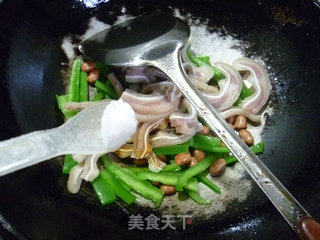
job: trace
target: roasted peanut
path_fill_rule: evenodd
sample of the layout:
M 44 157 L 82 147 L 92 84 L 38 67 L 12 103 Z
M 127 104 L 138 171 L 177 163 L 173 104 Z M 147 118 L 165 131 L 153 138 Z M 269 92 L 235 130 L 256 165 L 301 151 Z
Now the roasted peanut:
M 207 126 L 203 126 L 203 129 L 202 129 L 197 133 L 203 135 L 208 135 L 210 131 L 210 130 Z
M 142 166 L 146 165 L 148 161 L 147 160 L 146 158 L 135 158 L 134 160 L 134 164 L 138 166 Z
M 175 157 L 175 161 L 179 166 L 180 164 L 180 166 L 190 162 L 191 161 L 191 157 L 190 153 L 179 153 L 181 154 L 177 154 Z
M 157 156 L 160 161 L 165 162 L 167 161 L 167 159 L 166 155 L 160 155 L 158 156 Z
M 160 190 L 164 192 L 165 195 L 172 195 L 176 193 L 176 189 L 175 186 L 169 185 L 161 185 Z
M 92 61 L 87 61 L 89 62 L 85 62 L 81 64 L 81 70 L 87 72 L 88 72 L 94 69 L 95 67 L 96 69 L 96 63 Z
M 234 125 L 229 123 L 230 124 L 228 124 L 230 128 L 234 130 L 235 128 L 235 126 Z
M 200 150 L 194 150 L 193 155 L 195 159 L 199 162 L 203 160 L 204 159 L 206 155 L 204 154 L 206 153 Z
M 254 139 L 250 132 L 248 130 L 244 129 L 243 129 L 239 131 L 239 137 L 244 140 L 247 145 L 252 145 L 254 143 Z
M 192 167 L 198 163 L 198 162 L 195 157 L 191 157 L 191 161 L 189 163 L 189 167 Z
M 235 121 L 234 125 L 235 129 L 239 130 L 242 129 L 246 129 L 247 127 L 247 121 L 246 117 L 242 115 L 238 115 L 235 120 Z
M 215 177 L 219 176 L 224 172 L 226 167 L 226 163 L 225 159 L 221 158 L 218 159 L 214 162 L 211 164 L 209 171 L 211 175 L 211 176 Z
M 90 84 L 92 84 L 96 81 L 98 80 L 100 74 L 98 69 L 95 69 L 91 70 L 89 74 L 87 79 Z
M 232 116 L 226 119 L 227 123 L 232 124 L 236 123 L 235 122 L 236 116 Z

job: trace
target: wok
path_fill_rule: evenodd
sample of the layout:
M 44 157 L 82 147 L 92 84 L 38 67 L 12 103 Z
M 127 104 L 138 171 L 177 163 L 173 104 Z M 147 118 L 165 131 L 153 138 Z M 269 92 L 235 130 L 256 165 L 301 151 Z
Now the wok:
M 20 1 L 0 1 L 0 82 L 0 139 L 2 140 L 35 130 L 55 127 L 62 122 L 55 101 L 55 94 L 63 93 L 63 74 L 68 68 L 67 59 L 60 46 L 63 37 L 69 34 L 80 35 L 86 31 L 89 19 L 94 16 L 101 21 L 112 25 L 124 6 L 128 15 L 138 16 L 152 13 L 156 11 L 171 12 L 176 8 L 183 13 L 189 13 L 203 21 L 209 19 L 208 25 L 213 31 L 219 29 L 224 34 L 232 34 L 235 38 L 245 41 L 250 46 L 244 50 L 248 57 L 261 56 L 265 62 L 271 77 L 273 88 L 271 99 L 273 114 L 267 117 L 266 126 L 262 135 L 266 147 L 261 159 L 297 199 L 316 219 L 320 220 L 320 152 L 320 121 L 319 117 L 320 107 L 320 67 L 320 11 L 312 1 L 263 1 L 232 1 L 154 1 L 88 1 Z M 66 187 L 67 176 L 61 173 L 61 161 L 52 160 L 0 178 L 0 236 L 4 239 L 169 239 L 296 239 L 295 234 L 255 184 L 245 202 L 232 201 L 224 211 L 207 220 L 198 216 L 184 231 L 180 228 L 150 231 L 128 230 L 128 220 L 130 215 L 134 214 L 162 216 L 158 210 L 136 206 L 126 207 L 120 202 L 109 206 L 102 207 L 92 193 L 88 183 L 78 195 L 67 194 Z

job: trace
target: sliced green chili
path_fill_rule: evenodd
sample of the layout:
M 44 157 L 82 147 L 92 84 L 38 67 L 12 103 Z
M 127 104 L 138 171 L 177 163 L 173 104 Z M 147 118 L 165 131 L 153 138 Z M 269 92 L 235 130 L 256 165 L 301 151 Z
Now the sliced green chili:
M 223 147 L 220 146 L 221 142 L 221 139 L 217 137 L 215 137 L 204 135 L 203 135 L 198 134 L 194 135 L 192 144 L 190 146 L 195 149 L 200 150 L 216 153 L 229 153 L 230 151 L 227 147 L 223 146 Z
M 70 80 L 69 89 L 69 101 L 72 102 L 79 102 L 79 98 L 80 82 L 80 77 L 81 61 L 80 59 L 76 59 L 73 64 Z
M 135 174 L 136 174 L 136 175 L 140 173 L 148 171 L 146 172 L 149 172 L 150 171 L 148 167 L 143 167 L 131 166 L 128 166 L 124 167 L 124 168 L 129 170 Z
M 190 168 L 183 172 L 181 176 L 179 177 L 178 182 L 176 188 L 177 191 L 182 191 L 183 186 L 186 184 L 189 179 L 198 174 L 202 172 L 208 168 L 217 158 L 219 158 L 218 154 L 208 154 L 204 159 L 194 166 Z
M 111 81 L 107 81 L 106 84 L 105 84 L 100 81 L 96 81 L 95 84 L 95 86 L 109 96 L 114 99 L 117 99 L 118 97 L 118 96 L 113 87 L 111 83 L 109 82 Z
M 202 205 L 211 204 L 212 204 L 213 201 L 210 201 L 203 198 L 195 191 L 189 190 L 190 189 L 185 189 L 185 191 L 190 197 L 192 199 L 197 203 Z
M 196 58 L 200 59 L 199 60 L 205 64 L 208 64 L 209 66 L 210 62 L 210 57 L 208 56 L 201 56 Z
M 65 109 L 64 105 L 68 102 L 69 102 L 68 97 L 67 95 L 56 95 L 56 98 L 59 109 L 60 109 L 64 116 L 67 120 L 71 118 L 72 117 L 77 114 L 77 111 L 70 111 Z
M 215 67 L 214 67 L 209 63 L 205 61 L 200 57 L 200 58 L 195 56 L 190 50 L 187 50 L 187 56 L 191 62 L 192 62 L 198 67 L 202 65 L 207 65 L 211 67 L 214 73 L 213 79 L 217 82 L 220 80 L 225 78 L 225 77 L 221 72 L 220 70 Z
M 87 78 L 88 76 L 86 72 L 82 71 L 81 70 L 80 77 L 80 87 L 79 100 L 80 102 L 87 101 L 88 101 L 88 85 Z
M 240 95 L 242 99 L 244 99 L 252 95 L 253 95 L 253 91 L 249 88 L 243 83 L 242 88 Z
M 66 156 L 65 154 L 64 161 L 62 172 L 65 174 L 69 174 L 71 169 L 76 165 L 79 164 L 74 160 L 73 160 L 72 156 L 69 154 L 67 154 Z
M 120 184 L 119 183 L 113 174 L 107 169 L 102 171 L 101 170 L 100 174 L 105 181 L 107 181 L 115 195 L 122 199 L 125 202 L 130 205 L 132 203 L 136 200 L 136 197 L 127 190 Z
M 99 71 L 99 79 L 97 80 L 104 82 L 106 79 L 107 73 L 108 75 L 109 67 L 101 62 L 97 61 L 96 63 L 96 67 Z
M 110 203 L 114 202 L 116 198 L 114 193 L 110 185 L 101 175 L 101 172 L 100 174 L 92 183 L 93 188 L 102 205 L 110 204 Z
M 140 179 L 133 173 L 129 170 L 121 167 L 111 161 L 110 160 L 107 155 L 101 156 L 101 160 L 105 168 L 109 170 L 123 181 L 130 187 L 134 190 L 139 193 L 146 198 L 154 201 L 156 205 L 160 205 L 163 199 L 164 195 L 164 193 L 159 189 L 153 186 L 149 183 Z
M 107 89 L 106 94 L 107 94 L 113 99 L 118 99 L 119 97 L 113 86 L 109 80 L 107 82 L 106 80 L 106 85 Z
M 174 154 L 185 153 L 189 152 L 189 142 L 187 142 L 187 143 L 175 145 L 163 147 L 155 148 L 154 147 L 153 151 L 157 156 L 162 155 L 169 155 Z
M 149 171 L 150 172 L 145 171 L 138 174 L 138 177 L 143 180 L 148 180 L 153 181 L 160 182 L 167 185 L 177 185 L 177 184 L 179 177 L 183 174 L 178 173 L 162 172 L 157 173 Z M 198 190 L 198 186 L 197 181 L 195 178 L 189 178 L 186 183 L 186 184 L 183 185 L 183 188 L 190 189 L 196 191 Z
M 104 99 L 104 93 L 100 92 L 101 93 L 97 93 L 91 100 L 92 101 L 98 101 Z
M 198 180 L 200 182 L 204 184 L 208 187 L 215 192 L 219 194 L 221 194 L 221 188 L 212 182 L 211 180 L 206 177 L 201 175 L 197 175 L 196 177 Z
M 172 163 L 164 167 L 161 171 L 162 172 L 177 172 L 181 171 L 181 167 L 177 164 L 175 162 L 173 163 Z

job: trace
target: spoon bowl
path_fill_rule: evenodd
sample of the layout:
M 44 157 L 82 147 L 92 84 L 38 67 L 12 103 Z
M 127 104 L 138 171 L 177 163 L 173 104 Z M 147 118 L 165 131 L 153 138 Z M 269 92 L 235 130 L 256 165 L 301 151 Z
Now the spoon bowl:
M 114 151 L 126 142 L 133 134 L 136 130 L 136 125 L 135 114 L 129 105 L 121 101 L 111 101 L 98 103 L 83 110 L 59 127 L 48 130 L 38 131 L 20 136 L 6 141 L 0 142 L 0 176 L 60 155 L 69 154 L 99 154 Z M 111 116 L 116 115 L 124 116 L 116 121 L 109 120 Z M 109 131 L 102 131 L 106 127 L 101 121 L 106 121 Z M 124 127 L 125 124 L 130 127 Z M 109 103 L 112 107 L 108 107 Z M 122 127 L 122 131 L 118 130 Z

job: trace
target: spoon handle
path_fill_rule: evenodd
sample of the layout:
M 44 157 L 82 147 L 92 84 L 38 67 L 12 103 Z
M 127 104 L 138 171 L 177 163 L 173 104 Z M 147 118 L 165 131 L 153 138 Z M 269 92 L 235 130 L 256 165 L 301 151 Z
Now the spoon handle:
M 150 62 L 153 66 L 157 67 L 169 76 L 176 85 L 195 108 L 200 116 L 205 120 L 214 132 L 218 135 L 255 181 L 294 230 L 302 239 L 307 239 L 301 234 L 301 230 L 297 226 L 302 217 L 311 217 L 307 212 L 261 161 L 236 134 L 227 124 L 225 120 L 220 115 L 204 98 L 201 93 L 197 90 L 189 80 L 182 68 L 181 60 L 181 56 L 179 52 L 179 48 L 176 48 L 172 54 Z
M 58 149 L 57 132 L 55 128 L 50 130 L 38 131 L 20 136 L 12 139 L 0 142 L 0 176 L 10 173 L 15 171 L 35 164 L 58 155 L 57 150 Z

